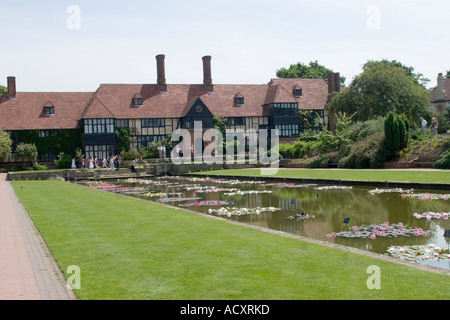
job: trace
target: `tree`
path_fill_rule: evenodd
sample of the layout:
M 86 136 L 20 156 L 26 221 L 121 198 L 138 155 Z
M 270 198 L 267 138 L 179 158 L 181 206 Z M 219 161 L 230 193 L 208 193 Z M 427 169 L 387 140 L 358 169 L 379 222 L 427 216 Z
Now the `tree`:
M 10 156 L 11 154 L 11 147 L 13 142 L 10 137 L 8 133 L 0 129 L 0 159 L 3 159 Z
M 303 64 L 300 61 L 296 64 L 291 64 L 289 68 L 281 68 L 276 71 L 276 76 L 280 78 L 301 78 L 318 79 L 323 78 L 321 79 L 327 80 L 329 74 L 334 72 L 330 69 L 324 66 L 319 64 L 318 61 L 311 62 L 307 65 Z M 341 86 L 345 85 L 346 77 L 340 77 Z
M 409 121 L 418 125 L 420 117 L 429 115 L 431 111 L 429 107 L 429 91 L 420 84 L 421 78 L 418 74 L 414 74 L 412 68 L 407 68 L 396 62 L 384 61 L 369 61 L 364 65 L 362 73 L 355 77 L 348 88 L 332 96 L 328 108 L 334 112 L 345 112 L 351 114 L 358 112 L 355 121 L 364 121 L 377 118 L 379 116 L 386 116 L 389 111 L 398 114 L 404 114 Z
M 389 61 L 389 60 L 384 59 L 380 61 L 374 61 L 370 60 L 364 65 L 363 69 L 368 69 L 372 67 L 375 67 L 380 64 L 383 65 L 387 67 L 398 68 L 402 69 L 406 75 L 412 78 L 416 81 L 416 83 L 422 85 L 420 86 L 426 87 L 426 83 L 430 82 L 430 79 L 424 77 L 424 75 L 420 73 L 415 73 L 413 67 L 409 67 L 405 65 L 398 61 L 394 60 Z
M 408 121 L 404 115 L 400 115 L 389 112 L 387 115 L 385 122 L 385 141 L 387 149 L 394 153 L 399 151 L 407 147 L 409 139 L 409 130 L 410 126 Z
M 16 151 L 16 157 L 23 162 L 23 166 L 25 166 L 25 162 L 29 161 L 31 166 L 36 161 L 38 154 L 38 152 L 35 144 L 31 144 L 21 143 L 17 146 Z

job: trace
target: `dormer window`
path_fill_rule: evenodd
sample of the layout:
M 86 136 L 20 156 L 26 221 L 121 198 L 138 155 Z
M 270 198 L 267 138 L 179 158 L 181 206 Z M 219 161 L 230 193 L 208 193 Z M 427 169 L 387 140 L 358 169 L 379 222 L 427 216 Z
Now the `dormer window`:
M 50 116 L 54 115 L 54 108 L 53 104 L 49 101 L 45 104 L 44 105 L 44 112 L 46 116 Z
M 45 107 L 45 115 L 48 116 L 54 115 L 54 107 Z
M 244 104 L 244 96 L 239 93 L 235 96 L 235 102 L 237 106 L 243 106 Z
M 293 90 L 293 95 L 294 93 L 295 97 L 299 98 L 302 97 L 303 93 L 302 88 L 300 88 L 300 87 L 296 85 Z
M 133 97 L 133 103 L 135 107 L 138 107 L 143 105 L 143 99 L 141 95 L 136 93 Z

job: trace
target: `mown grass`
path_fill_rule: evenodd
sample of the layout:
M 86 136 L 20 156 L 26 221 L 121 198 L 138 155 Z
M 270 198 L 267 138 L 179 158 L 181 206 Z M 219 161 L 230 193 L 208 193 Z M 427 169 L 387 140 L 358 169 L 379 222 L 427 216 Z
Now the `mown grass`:
M 12 185 L 41 233 L 62 270 L 66 271 L 68 266 L 75 265 L 81 269 L 81 289 L 74 290 L 79 299 L 88 300 L 118 299 L 133 300 L 228 300 L 232 299 L 265 300 L 300 300 L 313 299 L 330 300 L 353 299 L 450 299 L 449 276 L 417 269 L 383 260 L 262 231 L 238 225 L 161 205 L 58 181 L 14 181 Z M 368 289 L 367 280 L 372 275 L 367 273 L 367 268 L 373 265 L 379 266 L 381 271 L 381 289 Z
M 366 181 L 372 181 L 411 182 L 440 183 L 450 183 L 450 170 L 446 171 L 420 170 L 361 170 L 354 169 L 350 170 L 340 169 L 336 170 L 330 169 L 290 169 L 280 168 L 276 173 L 268 176 L 262 175 L 260 169 L 233 169 L 198 172 L 195 174 L 210 175 L 247 176 L 299 178 L 308 179 L 320 179 L 343 180 Z

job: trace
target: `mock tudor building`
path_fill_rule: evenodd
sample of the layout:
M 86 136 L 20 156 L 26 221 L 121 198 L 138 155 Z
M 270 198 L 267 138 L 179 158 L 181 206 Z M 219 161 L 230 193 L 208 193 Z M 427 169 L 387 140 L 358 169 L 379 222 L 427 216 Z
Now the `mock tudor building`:
M 431 106 L 436 112 L 440 113 L 444 112 L 445 108 L 450 106 L 450 78 L 444 78 L 443 74 L 439 72 L 437 79 L 437 86 L 431 91 L 430 96 L 430 102 Z
M 44 139 L 64 134 L 73 137 L 79 134 L 79 145 L 86 157 L 108 157 L 116 153 L 116 128 L 129 128 L 131 135 L 131 149 L 138 150 L 151 142 L 161 140 L 172 134 L 177 128 L 194 129 L 194 121 L 201 121 L 203 130 L 213 127 L 213 115 L 226 118 L 229 129 L 253 129 L 257 132 L 261 129 L 279 129 L 280 139 L 295 140 L 304 129 L 298 115 L 298 110 L 307 110 L 319 114 L 323 126 L 327 124 L 327 115 L 325 109 L 328 99 L 329 93 L 340 90 L 338 73 L 329 74 L 327 82 L 322 79 L 271 79 L 268 84 L 254 85 L 214 84 L 211 75 L 211 56 L 203 56 L 203 84 L 167 84 L 165 76 L 165 56 L 159 54 L 156 58 L 157 66 L 157 84 L 103 84 L 94 92 L 43 93 L 39 92 L 16 92 L 16 77 L 8 77 L 8 89 L 0 99 L 0 129 L 9 132 L 16 146 L 31 132 L 37 137 Z M 48 148 L 40 152 L 39 161 L 54 161 L 59 150 Z M 15 162 L 14 155 L 2 162 Z

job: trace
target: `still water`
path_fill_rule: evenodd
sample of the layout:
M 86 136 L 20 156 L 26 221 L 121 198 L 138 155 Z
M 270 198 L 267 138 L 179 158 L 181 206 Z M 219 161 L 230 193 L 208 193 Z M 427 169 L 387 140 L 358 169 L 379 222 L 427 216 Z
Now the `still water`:
M 450 229 L 450 191 L 437 190 L 388 189 L 356 186 L 342 186 L 273 182 L 246 180 L 234 180 L 194 177 L 159 177 L 148 179 L 130 179 L 111 182 L 89 182 L 91 187 L 130 195 L 150 200 L 186 208 L 208 214 L 218 215 L 221 207 L 224 218 L 320 240 L 384 254 L 392 246 L 426 246 L 431 245 L 448 248 L 448 238 L 444 237 L 444 231 Z M 352 229 L 363 226 L 378 229 L 390 225 L 400 225 L 403 230 L 410 230 L 413 234 L 379 234 L 373 239 L 369 236 L 355 235 Z M 450 270 L 450 259 L 429 260 L 420 262 Z M 418 219 L 416 215 L 424 213 L 442 214 L 438 219 L 436 216 Z M 349 237 L 332 236 L 346 231 Z

